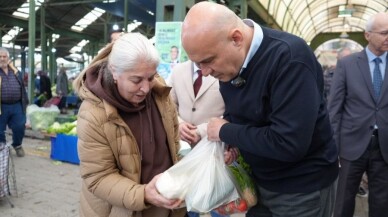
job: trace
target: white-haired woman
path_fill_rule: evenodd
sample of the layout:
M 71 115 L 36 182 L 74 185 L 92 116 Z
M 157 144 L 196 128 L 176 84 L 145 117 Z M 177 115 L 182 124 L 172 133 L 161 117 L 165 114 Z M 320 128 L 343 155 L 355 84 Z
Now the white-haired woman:
M 155 184 L 159 174 L 166 170 L 178 161 L 179 140 L 177 115 L 173 103 L 169 97 L 170 89 L 158 75 L 155 69 L 159 63 L 159 55 L 150 41 L 140 33 L 125 33 L 113 43 L 107 45 L 95 58 L 92 62 L 79 76 L 74 82 L 75 89 L 83 101 L 79 109 L 77 126 L 78 136 L 78 146 L 82 183 L 80 216 L 91 217 L 128 217 L 132 216 L 151 217 L 185 216 L 185 209 L 176 209 L 180 204 L 180 200 L 170 200 L 163 197 L 156 191 Z

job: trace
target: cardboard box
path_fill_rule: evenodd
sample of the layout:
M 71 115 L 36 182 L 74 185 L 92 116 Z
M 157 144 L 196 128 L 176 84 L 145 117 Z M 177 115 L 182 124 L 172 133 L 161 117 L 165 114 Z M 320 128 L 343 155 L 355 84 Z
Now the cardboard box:
M 51 137 L 51 156 L 50 154 L 51 159 L 56 160 L 77 164 L 80 162 L 78 157 L 77 144 L 78 137 L 77 136 L 73 136 L 61 134 L 57 134 L 56 137 Z

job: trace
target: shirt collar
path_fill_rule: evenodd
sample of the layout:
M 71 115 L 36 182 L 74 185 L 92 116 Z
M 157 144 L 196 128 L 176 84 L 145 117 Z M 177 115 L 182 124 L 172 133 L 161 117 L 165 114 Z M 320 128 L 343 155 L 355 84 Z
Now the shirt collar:
M 195 73 L 199 70 L 200 70 L 198 66 L 194 63 L 193 64 L 193 73 Z
M 379 57 L 382 61 L 382 63 L 385 63 L 387 56 L 387 52 L 385 52 L 380 56 L 376 56 L 376 55 L 372 53 L 368 47 L 366 47 L 366 55 L 367 53 L 368 62 L 372 62 L 376 57 Z
M 239 73 L 241 74 L 242 70 L 245 69 L 252 58 L 259 48 L 262 42 L 263 38 L 263 31 L 261 27 L 251 19 L 244 19 L 243 22 L 250 27 L 252 27 L 254 28 L 254 32 L 250 48 L 242 66 Z

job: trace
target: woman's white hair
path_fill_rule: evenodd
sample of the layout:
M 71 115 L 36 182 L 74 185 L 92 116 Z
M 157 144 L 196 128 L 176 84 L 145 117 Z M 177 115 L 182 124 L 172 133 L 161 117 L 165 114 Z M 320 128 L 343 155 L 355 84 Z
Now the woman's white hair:
M 160 61 L 159 54 L 154 46 L 146 37 L 139 33 L 127 33 L 120 36 L 114 43 L 108 60 L 108 64 L 111 70 L 115 70 L 116 73 L 120 74 L 126 71 L 132 70 L 139 62 L 146 62 L 151 65 L 154 65 L 156 68 Z

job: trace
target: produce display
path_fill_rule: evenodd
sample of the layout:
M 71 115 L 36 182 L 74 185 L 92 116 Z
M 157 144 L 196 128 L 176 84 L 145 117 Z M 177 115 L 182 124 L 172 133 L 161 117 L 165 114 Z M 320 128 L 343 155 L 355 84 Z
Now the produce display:
M 230 215 L 236 213 L 243 213 L 247 211 L 251 207 L 257 205 L 257 197 L 255 185 L 252 179 L 248 174 L 250 171 L 249 165 L 245 163 L 241 155 L 239 155 L 237 161 L 230 165 L 229 164 L 229 168 L 233 175 L 240 194 L 240 198 L 234 201 L 230 202 L 215 209 L 219 214 L 224 215 Z
M 58 134 L 73 135 L 77 135 L 77 121 L 72 121 L 74 122 L 67 122 L 63 123 L 55 122 L 47 128 L 47 133 L 53 134 L 52 133 Z
M 60 112 L 57 106 L 51 106 L 47 108 L 45 107 L 38 107 L 38 106 L 34 104 L 27 106 L 27 116 L 31 124 L 32 129 L 36 131 L 43 130 L 47 129 L 51 124 L 55 122 L 55 118 L 59 115 Z

